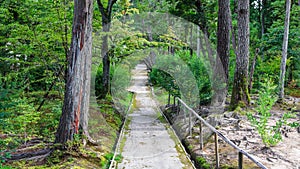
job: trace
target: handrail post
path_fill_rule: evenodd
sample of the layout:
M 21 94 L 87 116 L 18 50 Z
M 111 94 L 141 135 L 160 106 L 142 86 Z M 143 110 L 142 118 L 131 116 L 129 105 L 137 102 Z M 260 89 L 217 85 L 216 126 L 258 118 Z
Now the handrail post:
M 176 102 L 176 96 L 174 94 L 173 101 L 173 105 L 175 108 Z
M 218 141 L 218 135 L 215 131 L 214 135 L 215 137 L 215 148 L 216 162 L 216 169 L 219 169 L 219 165 L 220 167 L 219 162 L 219 155 L 218 148 L 219 150 Z
M 178 104 L 177 111 L 177 117 L 179 115 L 180 111 L 180 102 L 181 101 L 177 100 L 177 106 Z
M 189 135 L 192 136 L 192 119 L 191 121 L 192 116 L 192 112 L 190 110 L 189 112 Z
M 183 109 L 184 119 L 184 123 L 186 123 L 186 109 L 185 105 Z
M 176 108 L 176 96 L 174 94 L 173 100 L 173 104 L 172 108 L 173 106 L 172 111 L 175 112 Z
M 170 99 L 171 95 L 169 90 L 168 97 L 168 106 L 170 106 Z
M 203 150 L 203 138 L 202 127 L 202 123 L 200 120 L 200 127 L 199 125 L 200 135 L 199 133 L 200 137 L 199 140 L 200 138 L 200 150 Z
M 243 167 L 243 155 L 239 150 L 238 157 L 238 169 L 242 169 Z

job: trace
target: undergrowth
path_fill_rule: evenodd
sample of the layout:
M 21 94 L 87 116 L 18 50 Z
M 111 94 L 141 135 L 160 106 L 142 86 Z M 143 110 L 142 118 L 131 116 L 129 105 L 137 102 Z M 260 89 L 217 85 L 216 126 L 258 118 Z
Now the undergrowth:
M 277 97 L 275 94 L 276 87 L 271 79 L 264 79 L 266 80 L 261 83 L 261 89 L 258 96 L 257 105 L 255 109 L 257 112 L 258 117 L 256 117 L 251 113 L 247 113 L 247 116 L 252 125 L 256 128 L 264 144 L 268 147 L 277 145 L 282 139 L 281 129 L 284 126 L 298 127 L 299 123 L 294 122 L 292 123 L 288 123 L 287 120 L 295 117 L 295 114 L 291 112 L 284 113 L 276 122 L 276 124 L 272 126 L 269 125 L 269 120 L 271 116 L 272 118 L 272 114 L 270 111 L 276 102 L 277 101 Z

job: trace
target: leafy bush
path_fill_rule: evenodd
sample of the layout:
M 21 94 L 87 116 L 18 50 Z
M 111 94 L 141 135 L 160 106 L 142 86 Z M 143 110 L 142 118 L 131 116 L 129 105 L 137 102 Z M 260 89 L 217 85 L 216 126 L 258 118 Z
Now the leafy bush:
M 287 119 L 294 117 L 295 116 L 291 113 L 284 113 L 282 117 L 278 120 L 276 121 L 276 125 L 274 126 L 270 126 L 268 125 L 269 119 L 272 115 L 270 111 L 277 100 L 277 96 L 275 94 L 276 87 L 277 86 L 273 85 L 273 81 L 268 78 L 266 78 L 263 83 L 261 83 L 262 88 L 259 92 L 259 93 L 256 110 L 259 114 L 259 118 L 254 117 L 252 113 L 247 113 L 248 118 L 251 123 L 258 131 L 261 137 L 263 142 L 267 147 L 276 145 L 281 141 L 282 141 L 281 129 L 284 125 L 288 125 L 292 127 L 296 127 L 299 126 L 299 123 L 287 123 Z
M 13 81 L 6 81 L 5 83 L 1 83 L 0 87 L 0 134 L 7 134 L 15 137 L 8 137 L 0 141 L 0 151 L 11 150 L 17 147 L 20 143 L 25 142 L 29 139 L 33 137 L 37 137 L 41 136 L 49 138 L 54 140 L 54 133 L 56 130 L 61 112 L 61 100 L 47 101 L 44 105 L 40 112 L 36 111 L 36 105 L 34 105 L 34 99 L 27 97 L 23 87 Z M 44 93 L 40 92 L 39 96 L 42 96 Z M 0 78 L 0 83 L 4 78 L 4 77 Z
M 188 68 L 192 73 L 196 81 L 199 91 L 198 90 L 201 104 L 205 103 L 209 103 L 211 98 L 212 93 L 211 92 L 211 85 L 210 81 L 209 74 L 204 64 L 203 60 L 202 60 L 198 57 L 195 55 L 190 56 L 189 52 L 187 51 L 178 51 L 174 56 L 170 56 L 173 57 L 175 61 L 176 60 L 182 60 L 187 65 L 181 65 L 173 69 L 184 70 L 183 66 L 188 66 Z M 180 95 L 179 88 L 174 79 L 171 75 L 164 71 L 159 69 L 153 68 L 149 76 L 152 83 L 152 84 L 161 86 L 173 95 L 178 96 Z M 166 59 L 169 57 L 166 56 L 166 58 L 163 62 L 166 62 L 165 65 L 169 65 L 170 60 Z M 185 83 L 189 83 L 186 80 Z

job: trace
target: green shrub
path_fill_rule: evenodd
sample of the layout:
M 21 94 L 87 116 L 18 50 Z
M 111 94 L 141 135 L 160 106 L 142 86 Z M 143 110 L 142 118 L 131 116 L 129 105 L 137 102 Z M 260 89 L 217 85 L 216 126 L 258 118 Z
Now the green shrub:
M 266 78 L 263 83 L 261 83 L 262 88 L 259 92 L 259 96 L 258 97 L 256 110 L 259 114 L 259 118 L 255 118 L 252 113 L 247 113 L 248 118 L 251 123 L 258 131 L 261 137 L 263 142 L 267 147 L 277 145 L 281 140 L 282 142 L 282 135 L 280 131 L 280 130 L 284 125 L 288 125 L 292 127 L 296 127 L 299 126 L 299 123 L 287 123 L 287 119 L 294 117 L 294 114 L 290 113 L 291 112 L 285 113 L 284 113 L 282 117 L 276 121 L 276 125 L 274 126 L 270 126 L 268 125 L 269 119 L 272 115 L 270 111 L 277 100 L 277 96 L 275 94 L 276 86 L 274 85 L 272 80 L 268 78 Z
M 202 59 L 201 59 L 195 55 L 190 56 L 190 53 L 187 51 L 177 51 L 175 55 L 171 57 L 176 61 L 177 60 L 182 60 L 186 65 L 177 65 L 179 66 L 175 68 L 177 69 L 184 70 L 183 68 L 184 66 L 188 66 L 189 69 L 192 73 L 195 78 L 199 91 L 200 102 L 203 104 L 204 103 L 209 103 L 211 99 L 212 94 L 211 91 L 211 85 L 209 75 L 209 73 L 205 64 Z M 151 81 L 153 85 L 157 85 L 162 87 L 172 94 L 172 95 L 179 96 L 180 94 L 179 88 L 176 84 L 176 82 L 173 77 L 166 72 L 163 71 L 158 69 L 153 68 L 149 75 Z M 166 56 L 166 60 L 162 60 L 163 64 L 168 65 L 172 64 L 168 58 L 168 56 Z
M 207 163 L 206 159 L 202 157 L 196 157 L 196 161 L 198 165 L 201 165 L 199 166 L 203 169 L 210 169 L 211 168 L 209 163 Z

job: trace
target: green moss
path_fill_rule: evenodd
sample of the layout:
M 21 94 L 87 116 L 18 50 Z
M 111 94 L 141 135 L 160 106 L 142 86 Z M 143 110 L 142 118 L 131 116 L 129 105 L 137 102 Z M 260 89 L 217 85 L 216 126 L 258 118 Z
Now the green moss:
M 127 115 L 127 119 L 124 125 L 124 133 L 123 137 L 120 142 L 120 152 L 122 152 L 126 142 L 126 134 L 128 134 L 130 129 L 129 126 L 131 122 L 131 120 L 132 118 L 128 116 Z M 128 114 L 132 113 L 135 108 L 136 108 L 138 103 L 137 102 L 135 96 L 135 95 L 131 98 L 133 99 L 132 102 L 132 106 L 128 113 Z
M 165 120 L 164 116 L 162 116 L 158 111 L 157 115 L 157 119 L 161 122 L 164 123 L 166 123 L 166 118 Z
M 189 145 L 188 148 L 188 149 L 192 150 L 194 148 L 193 145 Z
M 205 158 L 201 157 L 196 157 L 196 163 L 203 169 L 210 169 L 210 165 L 206 160 Z
M 186 156 L 186 154 L 184 150 L 184 147 L 182 147 L 180 140 L 179 140 L 174 132 L 171 128 L 171 126 L 167 125 L 165 125 L 168 133 L 171 138 L 175 143 L 176 144 L 175 147 L 179 155 L 179 157 L 181 161 L 184 164 L 188 164 L 182 169 L 190 169 L 191 164 L 190 163 L 189 159 Z

